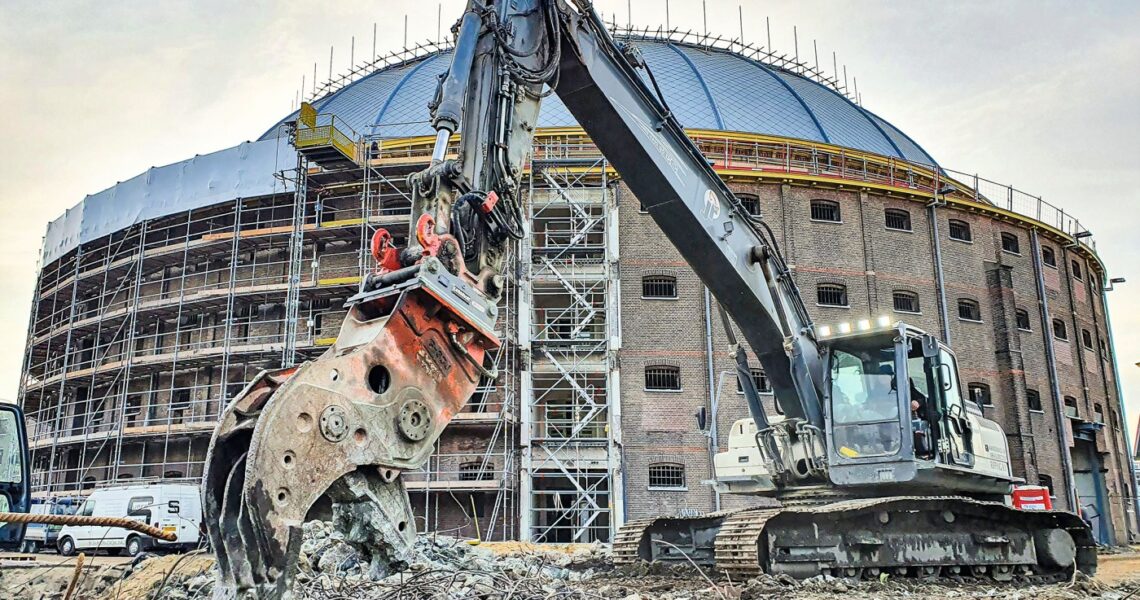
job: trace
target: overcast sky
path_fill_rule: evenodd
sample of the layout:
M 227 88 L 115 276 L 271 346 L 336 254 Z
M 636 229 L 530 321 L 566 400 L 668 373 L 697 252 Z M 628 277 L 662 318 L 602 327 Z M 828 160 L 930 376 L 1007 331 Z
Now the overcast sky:
M 15 399 L 41 239 L 47 223 L 85 197 L 145 170 L 256 138 L 290 109 L 304 74 L 310 79 L 315 61 L 327 75 L 330 45 L 335 45 L 334 72 L 347 69 L 352 35 L 358 62 L 372 53 L 373 23 L 378 23 L 379 51 L 402 47 L 406 14 L 410 41 L 437 37 L 436 1 L 329 2 L 179 1 L 20 2 L 0 1 L 0 100 L 6 123 L 0 134 L 0 323 L 0 398 Z M 808 56 L 814 38 L 827 65 L 834 50 L 857 83 L 865 106 L 907 132 L 943 165 L 1014 185 L 1070 210 L 1091 230 L 1111 276 L 1131 279 L 1110 294 L 1110 309 L 1131 421 L 1140 413 L 1140 300 L 1138 168 L 1140 153 L 1140 2 L 1024 2 L 802 1 L 791 3 L 707 0 L 708 30 L 738 36 L 741 10 L 746 41 L 766 43 L 765 17 L 770 17 L 773 47 L 792 53 L 794 25 L 798 27 L 801 55 Z M 672 26 L 703 30 L 702 2 L 671 0 L 668 13 Z M 653 27 L 665 24 L 666 0 L 632 0 L 632 22 Z M 597 0 L 607 20 L 628 21 L 627 0 Z M 461 14 L 462 0 L 442 2 L 443 31 Z

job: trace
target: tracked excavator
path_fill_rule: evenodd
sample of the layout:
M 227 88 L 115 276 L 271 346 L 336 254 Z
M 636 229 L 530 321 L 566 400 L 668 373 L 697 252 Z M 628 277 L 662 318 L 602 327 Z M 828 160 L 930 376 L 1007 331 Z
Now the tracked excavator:
M 760 574 L 936 577 L 954 575 L 1055 580 L 1095 568 L 1095 548 L 1089 528 L 1068 511 L 1021 511 L 1004 502 L 1017 480 L 1011 472 L 1005 433 L 963 396 L 954 353 L 934 336 L 906 324 L 866 320 L 832 327 L 813 324 L 769 227 L 746 210 L 683 131 L 634 44 L 617 44 L 587 0 L 471 0 L 457 26 L 453 60 L 429 106 L 437 135 L 431 165 L 408 178 L 413 200 L 408 241 L 398 248 L 388 231 L 378 231 L 370 247 L 378 265 L 347 303 L 348 313 L 335 343 L 319 358 L 290 369 L 261 373 L 229 404 L 212 438 L 203 486 L 208 535 L 218 559 L 221 597 L 288 597 L 305 520 L 327 518 L 370 558 L 372 576 L 399 569 L 415 540 L 415 524 L 401 475 L 425 463 L 437 438 L 484 378 L 496 376 L 487 358 L 502 343 L 494 333 L 509 248 L 526 232 L 519 193 L 542 97 L 556 93 L 722 307 L 726 331 L 743 336 L 734 349 L 750 417 L 734 424 L 728 450 L 716 456 L 716 487 L 725 492 L 772 498 L 770 505 L 687 518 L 671 516 L 632 521 L 619 530 L 614 541 L 614 561 L 691 560 L 740 576 Z M 762 364 L 783 415 L 767 415 L 746 367 L 745 343 Z

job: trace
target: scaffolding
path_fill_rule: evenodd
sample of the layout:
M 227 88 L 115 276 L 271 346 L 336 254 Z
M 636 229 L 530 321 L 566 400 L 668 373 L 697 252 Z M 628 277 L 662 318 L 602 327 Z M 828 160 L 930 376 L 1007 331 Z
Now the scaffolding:
M 209 438 L 224 407 L 257 372 L 313 359 L 333 344 L 345 315 L 344 301 L 357 291 L 363 275 L 374 267 L 367 245 L 377 227 L 388 228 L 401 244 L 406 237 L 410 200 L 403 178 L 415 166 L 399 161 L 383 161 L 368 150 L 383 139 L 357 140 L 359 163 L 311 160 L 300 152 L 297 164 L 277 173 L 283 192 L 270 196 L 240 199 L 149 220 L 78 248 L 41 268 L 29 323 L 21 401 L 29 416 L 34 490 L 38 496 L 77 495 L 103 486 L 161 480 L 196 483 L 200 479 Z M 486 381 L 441 440 L 429 464 L 407 477 L 424 529 L 450 528 L 475 536 L 474 517 L 484 537 L 513 537 L 516 531 L 517 445 L 516 374 L 517 323 L 513 308 L 518 296 L 512 286 L 504 297 L 498 333 L 506 343 L 496 357 L 501 375 L 498 381 Z
M 528 331 L 522 373 L 524 396 L 521 414 L 523 503 L 520 530 L 523 538 L 543 542 L 578 542 L 609 541 L 621 521 L 620 417 L 616 352 L 620 344 L 616 231 L 617 211 L 604 158 L 584 158 L 549 150 L 532 162 L 529 183 L 529 236 L 520 249 L 523 281 L 520 287 L 520 309 Z

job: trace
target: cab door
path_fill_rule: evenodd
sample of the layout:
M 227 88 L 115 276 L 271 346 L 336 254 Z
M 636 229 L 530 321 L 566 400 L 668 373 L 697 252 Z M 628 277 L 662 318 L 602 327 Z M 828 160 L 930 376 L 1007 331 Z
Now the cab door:
M 31 510 L 31 490 L 27 438 L 23 413 L 18 406 L 7 404 L 0 404 L 0 511 L 26 513 Z M 26 527 L 22 524 L 14 524 L 0 523 L 0 550 L 16 550 L 23 543 Z
M 938 344 L 937 353 L 926 358 L 931 363 L 934 379 L 938 384 L 938 392 L 941 416 L 940 429 L 941 444 L 939 451 L 946 459 L 947 463 L 970 467 L 974 465 L 974 458 L 972 450 L 972 434 L 960 383 L 956 358 L 952 352 L 942 344 Z

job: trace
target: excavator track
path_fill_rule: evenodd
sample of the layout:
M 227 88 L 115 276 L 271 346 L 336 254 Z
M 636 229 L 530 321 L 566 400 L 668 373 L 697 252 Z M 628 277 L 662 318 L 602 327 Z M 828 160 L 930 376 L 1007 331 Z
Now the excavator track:
M 1016 578 L 1042 583 L 1065 580 L 1076 570 L 1092 575 L 1096 568 L 1096 550 L 1090 529 L 1075 515 L 1061 511 L 1023 511 L 997 503 L 958 497 L 905 497 L 842 500 L 813 506 L 744 509 L 690 517 L 669 517 L 636 520 L 620 530 L 614 543 L 614 560 L 618 565 L 636 561 L 676 561 L 686 559 L 678 550 L 693 551 L 692 561 L 703 566 L 710 566 L 736 580 L 767 574 L 785 574 L 802 579 L 822 574 L 839 577 L 874 578 L 882 574 L 929 579 L 967 577 L 1006 581 Z M 707 541 L 711 534 L 714 543 L 710 562 Z M 665 541 L 672 548 L 667 552 L 659 548 Z
M 736 580 L 757 576 L 763 572 L 762 565 L 764 561 L 760 554 L 761 542 L 767 522 L 773 517 L 780 513 L 782 509 L 760 509 L 739 512 L 726 519 L 715 539 L 715 568 Z
M 715 564 L 714 555 L 714 545 L 716 536 L 726 518 L 748 509 L 736 509 L 690 516 L 666 516 L 640 519 L 628 522 L 616 533 L 613 543 L 612 554 L 614 563 L 618 565 L 658 561 L 691 561 L 699 565 L 711 567 Z

